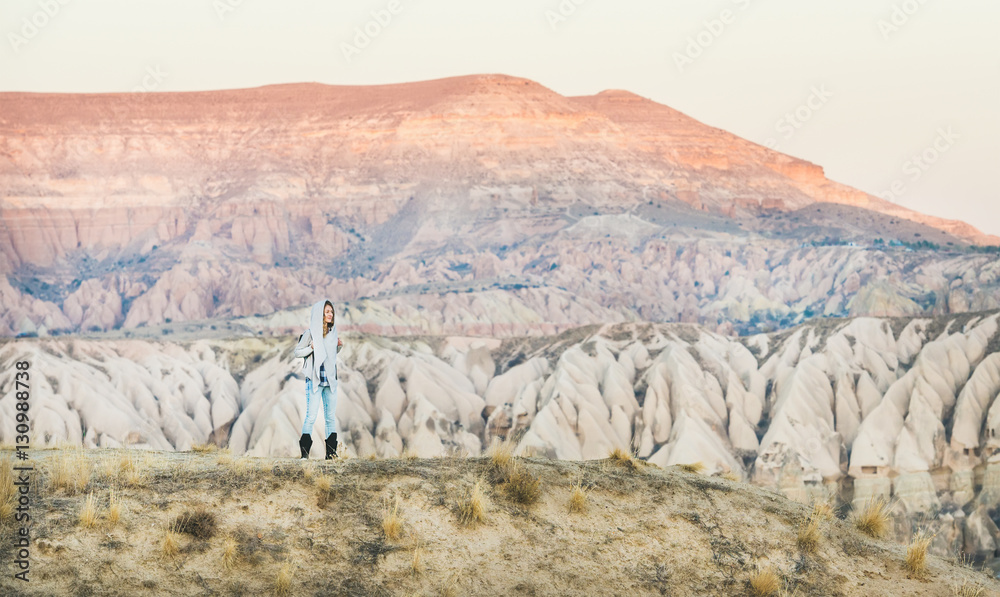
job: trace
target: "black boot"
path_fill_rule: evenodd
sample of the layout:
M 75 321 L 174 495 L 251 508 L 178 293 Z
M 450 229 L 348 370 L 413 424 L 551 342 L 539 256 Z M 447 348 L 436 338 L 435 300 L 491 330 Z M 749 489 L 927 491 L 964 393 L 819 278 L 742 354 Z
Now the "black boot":
M 333 433 L 328 437 L 326 439 L 326 460 L 330 460 L 337 457 L 337 433 Z
M 303 434 L 300 439 L 299 443 L 300 447 L 300 457 L 304 459 L 308 459 L 310 451 L 312 445 L 312 441 L 311 436 L 307 434 Z

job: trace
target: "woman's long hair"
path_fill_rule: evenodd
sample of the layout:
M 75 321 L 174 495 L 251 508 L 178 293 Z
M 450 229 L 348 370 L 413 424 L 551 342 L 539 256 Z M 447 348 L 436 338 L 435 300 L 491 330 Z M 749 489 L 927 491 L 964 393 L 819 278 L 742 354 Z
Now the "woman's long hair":
M 330 330 L 335 325 L 335 321 L 336 315 L 334 307 L 330 301 L 326 301 L 324 307 L 324 313 L 328 304 L 333 312 L 333 316 L 332 321 L 328 324 L 325 320 L 325 315 L 322 320 L 323 324 L 323 336 L 325 337 Z

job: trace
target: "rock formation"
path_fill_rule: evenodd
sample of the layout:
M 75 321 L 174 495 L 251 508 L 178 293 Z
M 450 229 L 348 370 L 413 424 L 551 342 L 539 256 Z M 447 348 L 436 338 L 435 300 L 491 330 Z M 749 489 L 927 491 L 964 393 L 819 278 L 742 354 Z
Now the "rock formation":
M 894 498 L 901 537 L 918 521 L 941 532 L 936 549 L 942 553 L 963 542 L 968 554 L 995 552 L 988 524 L 1000 501 L 1000 314 L 993 312 L 934 318 L 858 318 L 812 322 L 781 333 L 733 338 L 691 325 L 623 323 L 572 329 L 555 336 L 500 340 L 439 336 L 390 338 L 349 332 L 341 355 L 338 424 L 348 452 L 358 456 L 396 457 L 407 451 L 423 457 L 481 453 L 494 437 L 517 437 L 519 451 L 572 460 L 602 458 L 617 447 L 660 466 L 702 462 L 706 473 L 730 473 L 805 502 L 817 499 L 857 505 L 875 495 Z M 31 362 L 35 445 L 127 446 L 181 451 L 209 441 L 255 456 L 294 457 L 304 408 L 304 381 L 290 352 L 294 337 L 257 337 L 190 341 L 53 339 L 8 340 L 1 347 L 0 443 L 14 440 L 13 361 L 24 359 Z M 313 432 L 323 434 L 321 420 Z

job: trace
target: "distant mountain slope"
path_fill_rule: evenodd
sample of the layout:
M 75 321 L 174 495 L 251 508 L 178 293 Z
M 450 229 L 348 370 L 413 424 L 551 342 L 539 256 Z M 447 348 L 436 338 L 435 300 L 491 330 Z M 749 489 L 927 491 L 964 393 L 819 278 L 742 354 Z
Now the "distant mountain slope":
M 805 313 L 860 314 L 848 304 L 855 290 L 828 289 L 825 296 L 768 296 L 766 301 L 717 294 L 724 276 L 756 260 L 746 254 L 717 272 L 704 272 L 704 264 L 727 261 L 726 253 L 764 250 L 770 263 L 806 243 L 840 247 L 852 242 L 866 249 L 851 260 L 895 261 L 889 302 L 908 305 L 890 313 L 962 310 L 962 300 L 946 301 L 959 274 L 979 263 L 966 244 L 995 242 L 964 224 L 927 218 L 826 179 L 820 167 L 758 146 L 624 91 L 570 99 L 527 80 L 492 74 L 367 88 L 305 84 L 210 92 L 134 94 L 0 94 L 0 275 L 0 334 L 94 330 L 272 313 L 306 304 L 322 293 L 345 301 L 394 293 L 439 298 L 458 281 L 462 291 L 533 289 L 557 302 L 569 290 L 579 312 L 593 312 L 593 304 L 629 317 L 719 324 L 720 305 L 737 299 L 750 315 L 731 324 L 746 331 L 753 316 L 770 325 L 786 325 Z M 676 251 L 707 258 L 693 265 L 692 286 L 665 289 L 637 276 L 663 241 Z M 910 256 L 883 251 L 877 240 L 946 248 L 948 255 L 925 253 L 915 260 L 935 274 L 916 280 Z M 964 298 L 969 307 L 1000 307 L 991 276 Z M 450 312 L 433 325 L 446 326 L 475 315 Z M 587 256 L 620 250 L 611 260 L 588 261 Z M 635 224 L 620 232 L 615 224 L 625 215 Z M 738 286 L 763 285 L 761 280 L 743 279 Z

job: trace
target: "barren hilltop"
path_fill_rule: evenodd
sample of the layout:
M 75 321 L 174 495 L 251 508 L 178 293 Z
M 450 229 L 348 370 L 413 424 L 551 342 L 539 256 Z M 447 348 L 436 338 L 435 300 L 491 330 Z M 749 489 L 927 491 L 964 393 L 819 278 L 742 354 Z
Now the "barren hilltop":
M 620 453 L 602 460 L 579 463 L 515 457 L 500 443 L 487 458 L 347 459 L 332 462 L 236 458 L 225 452 L 172 454 L 125 451 L 35 451 L 34 527 L 30 584 L 11 579 L 12 548 L 0 543 L 0 592 L 7 596 L 116 595 L 610 595 L 776 595 L 972 597 L 998 594 L 1000 583 L 970 566 L 926 554 L 918 536 L 911 547 L 880 540 L 858 529 L 877 534 L 879 517 L 841 519 L 825 506 L 808 507 L 739 481 L 647 465 Z

